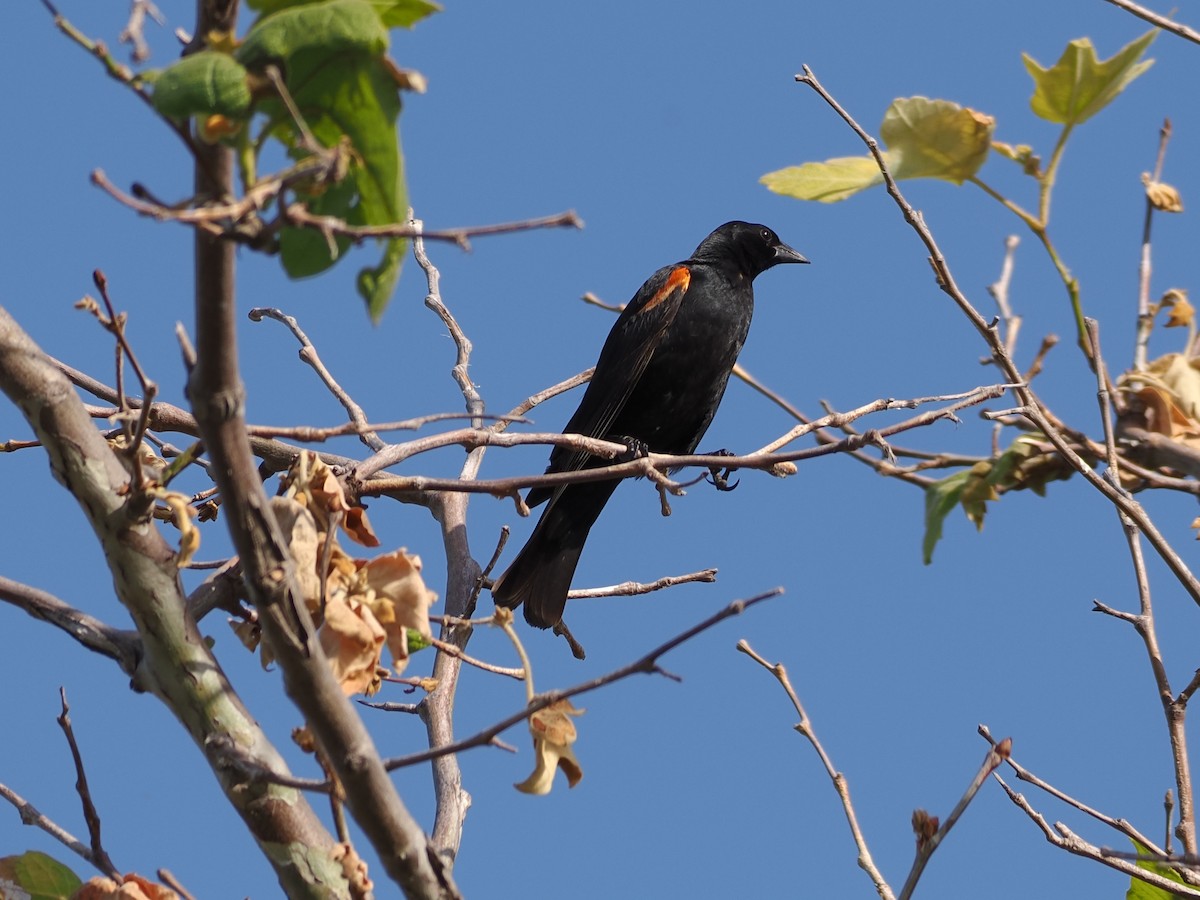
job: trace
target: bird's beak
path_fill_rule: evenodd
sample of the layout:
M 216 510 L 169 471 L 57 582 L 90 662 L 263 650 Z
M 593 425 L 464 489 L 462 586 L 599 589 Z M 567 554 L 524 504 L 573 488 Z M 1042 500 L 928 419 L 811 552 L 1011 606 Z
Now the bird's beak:
M 796 250 L 785 244 L 779 243 L 774 248 L 774 256 L 773 261 L 775 264 L 788 263 L 801 263 L 808 264 L 810 261 Z

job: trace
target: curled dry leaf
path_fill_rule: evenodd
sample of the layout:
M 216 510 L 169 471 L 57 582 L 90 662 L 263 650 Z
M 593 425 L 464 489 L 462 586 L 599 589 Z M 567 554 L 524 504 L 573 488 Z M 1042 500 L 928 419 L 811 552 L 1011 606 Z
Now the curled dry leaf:
M 1194 307 L 1190 304 L 1186 290 L 1178 288 L 1173 288 L 1165 292 L 1159 304 L 1159 309 L 1170 309 L 1170 314 L 1164 327 L 1188 327 L 1193 324 L 1195 316 Z
M 320 559 L 321 542 L 314 516 L 306 507 L 294 499 L 286 497 L 273 497 L 271 503 L 273 512 L 286 540 L 296 566 L 297 579 L 310 613 L 316 611 L 320 601 L 321 581 L 318 571 Z
M 569 699 L 562 699 L 531 715 L 528 721 L 534 744 L 536 763 L 535 771 L 523 782 L 514 786 L 520 791 L 537 795 L 544 795 L 550 792 L 556 770 L 561 768 L 567 778 L 569 787 L 574 788 L 583 777 L 582 769 L 571 748 L 577 737 L 576 727 L 570 718 L 581 715 L 585 710 L 575 708 Z
M 1126 373 L 1118 383 L 1126 390 L 1132 389 L 1133 395 L 1141 402 L 1143 423 L 1147 430 L 1161 434 L 1193 448 L 1200 448 L 1200 360 L 1189 359 L 1180 354 L 1168 354 L 1149 363 L 1146 372 Z
M 72 895 L 72 900 L 178 900 L 178 893 L 164 886 L 154 883 L 133 873 L 128 873 L 118 882 L 108 877 L 94 877 L 77 889 Z
M 1154 208 L 1166 212 L 1179 213 L 1183 211 L 1183 203 L 1178 189 L 1169 184 L 1153 180 L 1148 173 L 1143 173 L 1142 180 L 1148 199 Z
M 316 454 L 306 451 L 298 456 L 283 481 L 285 496 L 291 497 L 306 506 L 313 515 L 321 532 L 329 531 L 330 521 L 337 521 L 350 539 L 364 546 L 377 547 L 379 542 L 362 507 L 350 504 L 336 475 Z
M 193 522 L 197 512 L 190 502 L 190 497 L 174 491 L 158 488 L 151 493 L 154 497 L 166 504 L 171 513 L 171 521 L 180 532 L 180 545 L 175 559 L 177 567 L 183 568 L 189 565 L 200 545 L 201 539 L 200 531 Z
M 423 584 L 420 558 L 401 549 L 371 560 L 355 559 L 346 554 L 328 529 L 339 519 L 346 533 L 361 543 L 379 544 L 361 508 L 350 506 L 335 475 L 314 454 L 299 455 L 285 481 L 285 495 L 273 498 L 271 505 L 295 564 L 298 585 L 317 629 L 317 637 L 345 694 L 372 694 L 379 689 L 382 648 L 387 645 L 396 675 L 403 673 L 411 652 L 431 644 L 432 635 L 427 611 L 437 596 Z M 249 650 L 260 649 L 263 667 L 274 661 L 255 621 L 231 620 L 230 625 Z
M 939 818 L 931 815 L 925 810 L 918 808 L 913 812 L 911 821 L 919 852 L 936 834 L 940 826 Z
M 362 570 L 365 577 L 366 595 L 364 599 L 386 632 L 388 648 L 393 660 L 393 670 L 399 676 L 407 666 L 411 643 L 426 647 L 432 637 L 428 614 L 429 607 L 437 599 L 437 595 L 426 587 L 421 576 L 421 561 L 418 556 L 408 554 L 403 548 L 368 561 Z
M 136 451 L 142 470 L 143 477 L 152 482 L 160 483 L 169 464 L 158 455 L 153 446 L 144 440 L 139 443 Z M 129 474 L 133 475 L 133 465 L 128 455 L 129 439 L 127 435 L 122 433 L 109 438 L 107 443 L 117 454 L 122 465 Z M 108 420 L 114 424 L 123 417 L 119 412 Z
M 334 860 L 341 863 L 344 875 L 348 882 L 350 890 L 350 896 L 356 900 L 372 896 L 373 882 L 369 877 L 367 864 L 357 853 L 352 845 L 348 843 L 341 843 L 334 848 L 333 855 Z
M 359 601 L 338 597 L 327 599 L 324 620 L 318 630 L 318 638 L 322 648 L 330 663 L 334 675 L 346 695 L 361 693 L 370 696 L 378 690 L 380 680 L 377 671 L 386 634 L 369 607 Z

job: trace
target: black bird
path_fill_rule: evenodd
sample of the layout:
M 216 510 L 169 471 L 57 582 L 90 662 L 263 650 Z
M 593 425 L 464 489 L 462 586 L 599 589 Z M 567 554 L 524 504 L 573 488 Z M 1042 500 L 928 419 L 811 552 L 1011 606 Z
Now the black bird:
M 660 269 L 645 282 L 619 316 L 605 342 L 586 392 L 564 431 L 627 444 L 633 454 L 642 449 L 665 454 L 692 454 L 714 417 L 749 328 L 753 310 L 753 279 L 779 263 L 808 263 L 806 258 L 783 242 L 766 226 L 734 220 L 719 227 L 703 240 L 689 259 Z M 496 605 L 514 609 L 523 603 L 527 623 L 544 629 L 560 623 L 567 595 L 587 534 L 621 479 L 530 489 L 526 501 L 531 507 L 550 500 L 524 548 L 491 588 Z M 607 465 L 613 461 L 557 446 L 551 453 L 547 473 L 567 472 Z

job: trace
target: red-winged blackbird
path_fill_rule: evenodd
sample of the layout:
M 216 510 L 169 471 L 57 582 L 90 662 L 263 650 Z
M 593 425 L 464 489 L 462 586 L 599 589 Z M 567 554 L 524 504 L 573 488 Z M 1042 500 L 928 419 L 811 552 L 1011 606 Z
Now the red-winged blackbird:
M 564 431 L 615 441 L 665 454 L 692 454 L 713 419 L 750 326 L 753 309 L 753 278 L 777 264 L 809 262 L 765 226 L 735 221 L 724 224 L 706 237 L 688 260 L 660 269 L 640 288 L 618 318 L 606 340 L 586 392 Z M 531 506 L 550 500 L 524 548 L 491 588 L 495 604 L 513 609 L 524 602 L 527 623 L 546 629 L 561 621 L 567 595 L 586 537 L 620 479 L 530 489 L 526 502 Z M 607 465 L 613 461 L 557 446 L 551 453 L 547 473 L 567 472 Z

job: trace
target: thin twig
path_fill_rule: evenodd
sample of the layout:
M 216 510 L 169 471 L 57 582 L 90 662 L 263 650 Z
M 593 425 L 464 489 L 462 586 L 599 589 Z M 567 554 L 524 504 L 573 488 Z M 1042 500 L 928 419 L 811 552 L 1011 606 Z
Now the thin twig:
M 1139 269 L 1138 302 L 1133 367 L 1136 372 L 1143 372 L 1147 369 L 1148 344 L 1152 332 L 1155 313 L 1150 301 L 1152 268 L 1151 263 L 1151 233 L 1155 207 L 1148 190 L 1146 196 Z M 1167 147 L 1171 133 L 1171 122 L 1165 118 L 1159 134 L 1159 143 L 1153 181 L 1160 181 Z
M 525 672 L 522 668 L 503 667 L 483 661 L 468 655 L 456 645 L 433 637 L 431 642 L 438 650 L 460 659 L 465 663 L 485 671 L 519 680 L 525 679 Z
M 593 588 L 570 590 L 567 595 L 569 600 L 588 598 L 595 598 L 621 596 L 635 596 L 682 584 L 699 582 L 706 583 L 716 583 L 717 569 L 710 568 L 678 576 L 665 576 L 648 583 L 629 581 L 614 585 Z
M 988 286 L 987 290 L 996 302 L 1000 315 L 1006 326 L 1003 343 L 1009 356 L 1015 356 L 1017 340 L 1022 322 L 1022 317 L 1013 313 L 1009 300 L 1009 293 L 1015 258 L 1015 252 L 1021 240 L 1018 235 L 1010 235 L 1005 238 L 1005 253 L 1000 274 L 997 281 Z
M 426 272 L 428 283 L 428 292 L 425 298 L 425 305 L 436 313 L 449 330 L 457 351 L 455 364 L 452 369 L 452 375 L 464 397 L 468 413 L 477 418 L 484 412 L 484 403 L 469 375 L 470 356 L 473 348 L 472 344 L 451 312 L 442 301 L 440 291 L 440 273 L 432 264 L 425 252 L 423 240 L 423 221 L 410 217 L 409 224 L 414 233 L 413 246 L 414 255 L 422 269 Z M 476 418 L 471 424 L 476 428 L 481 428 L 483 423 Z
M 75 737 L 69 713 L 69 708 L 64 687 L 60 687 L 61 712 L 56 720 L 63 731 L 71 752 L 76 773 L 75 787 L 81 801 L 84 818 L 88 829 L 92 859 L 95 865 L 108 876 L 119 880 L 120 874 L 103 846 L 101 838 L 101 823 L 99 814 L 92 799 L 85 771 L 81 752 Z
M 1004 761 L 1013 771 L 1019 779 L 1038 788 L 1053 797 L 1119 832 L 1130 839 L 1139 842 L 1155 853 L 1160 852 L 1156 843 L 1132 826 L 1128 821 L 1111 817 L 1091 807 L 1053 786 L 1017 762 L 1011 755 Z M 992 736 L 988 727 L 981 723 L 976 730 L 987 741 L 994 746 L 998 743 Z
M 385 760 L 385 766 L 390 771 L 487 744 L 497 735 L 533 714 L 561 700 L 592 691 L 635 674 L 664 674 L 656 662 L 661 656 L 727 618 L 740 614 L 750 607 L 781 594 L 783 588 L 778 588 L 748 599 L 735 601 L 710 617 L 659 646 L 634 662 L 599 677 L 568 688 L 539 695 L 528 706 L 471 736 L 447 745 L 434 747 L 417 753 Z
M 131 90 L 150 108 L 154 109 L 152 99 L 140 77 L 127 66 L 120 63 L 111 55 L 103 42 L 89 38 L 64 17 L 51 0 L 42 0 L 43 4 L 54 18 L 54 24 L 62 33 L 86 51 L 100 62 L 109 76 Z M 192 154 L 196 158 L 196 146 L 187 127 L 168 118 L 160 116 L 161 120 L 166 123 Z
M 1129 0 L 1107 0 L 1112 4 L 1156 26 L 1193 42 L 1200 43 L 1200 32 L 1133 2 Z
M 736 649 L 748 656 L 772 674 L 778 681 L 801 719 L 794 727 L 814 748 L 834 786 L 840 801 L 858 851 L 858 864 L 870 877 L 881 900 L 893 900 L 894 895 L 888 883 L 874 862 L 851 800 L 848 782 L 843 773 L 836 770 L 831 759 L 813 729 L 809 718 L 792 684 L 782 663 L 771 664 L 759 654 L 744 639 L 737 642 Z
M 1027 384 L 1021 381 L 1021 376 L 995 330 L 978 312 L 958 286 L 946 260 L 924 219 L 909 203 L 898 186 L 876 141 L 840 105 L 819 82 L 809 67 L 805 66 L 803 74 L 796 76 L 797 81 L 808 85 L 836 112 L 867 146 L 880 170 L 889 194 L 927 249 L 939 286 L 969 320 L 987 344 L 1002 373 L 1013 383 L 1023 385 L 1014 389 L 1022 403 L 1021 412 L 1037 428 L 1043 432 L 1056 449 L 1089 483 L 1134 520 L 1160 556 L 1196 603 L 1200 605 L 1200 583 L 1136 501 L 1124 496 L 1097 473 L 1071 446 L 1063 427 Z
M 1138 525 L 1122 508 L 1116 507 L 1117 515 L 1128 545 L 1139 596 L 1140 614 L 1126 618 L 1142 638 L 1166 720 L 1179 796 L 1179 823 L 1176 830 L 1186 854 L 1196 854 L 1195 812 L 1183 706 L 1177 706 L 1158 639 L 1148 574 L 1141 545 L 1141 533 Z M 1096 366 L 1099 401 L 1109 467 L 1104 475 L 1112 488 L 1122 496 L 1128 496 L 1121 484 L 1109 397 L 1107 372 L 1101 352 L 1098 322 L 1089 318 L 1085 322 Z M 1098 610 L 1123 618 L 1114 611 L 1097 603 Z
M 917 854 L 908 877 L 898 896 L 898 900 L 909 900 L 929 860 L 951 829 L 957 822 L 984 782 L 1011 754 L 1011 738 L 1005 738 L 991 748 L 971 783 L 950 814 L 933 835 L 927 838 L 919 835 Z
M 640 458 L 607 466 L 568 472 L 473 481 L 417 476 L 374 476 L 360 488 L 363 495 L 403 492 L 447 491 L 490 494 L 503 497 L 517 497 L 518 490 L 533 486 L 554 486 L 637 476 L 650 478 L 675 494 L 685 486 L 665 477 L 663 472 L 685 467 L 748 469 L 764 470 L 781 477 L 794 473 L 796 462 L 869 446 L 879 446 L 891 435 L 926 426 L 943 419 L 958 422 L 955 412 L 1001 395 L 1008 386 L 996 385 L 963 395 L 964 399 L 881 428 L 850 436 L 834 443 L 779 453 L 754 453 L 746 456 L 649 454 Z M 576 435 L 539 435 L 536 441 L 579 448 L 596 455 L 618 455 L 620 445 Z M 839 421 L 848 421 L 865 410 L 903 406 L 910 401 L 884 400 L 832 417 Z M 363 464 L 375 469 L 396 454 L 397 445 Z
M 161 26 L 165 26 L 165 20 L 162 14 L 151 0 L 131 0 L 130 16 L 125 27 L 117 38 L 120 43 L 126 43 L 131 45 L 131 58 L 133 62 L 138 63 L 145 62 L 151 55 L 150 47 L 144 36 L 145 21 L 148 16 Z
M 368 419 L 362 408 L 337 381 L 325 366 L 313 343 L 294 317 L 286 314 L 276 308 L 255 307 L 248 312 L 251 321 L 258 322 L 265 318 L 271 318 L 285 325 L 301 345 L 300 359 L 313 369 L 326 387 L 347 412 L 350 425 L 363 443 L 374 452 L 387 445 L 368 425 Z
M 18 812 L 22 824 L 37 827 L 49 835 L 88 862 L 99 867 L 92 855 L 91 850 L 76 837 L 40 812 L 35 806 L 4 784 L 0 784 L 0 797 L 9 802 Z
M 172 872 L 165 868 L 159 868 L 156 873 L 162 883 L 173 890 L 184 900 L 195 900 L 194 895 L 189 892 Z
M 1013 790 L 997 773 L 993 775 L 1012 802 L 1036 824 L 1050 843 L 1075 855 L 1094 860 L 1165 891 L 1167 896 L 1175 897 L 1180 896 L 1200 898 L 1200 891 L 1188 887 L 1150 870 L 1108 855 L 1103 849 L 1079 837 L 1062 822 L 1056 822 L 1052 827 L 1046 820 L 1021 794 Z
M 413 222 L 363 226 L 352 225 L 339 218 L 312 214 L 303 204 L 295 203 L 287 207 L 286 216 L 290 225 L 318 230 L 325 234 L 346 237 L 352 240 L 409 238 L 420 236 L 426 239 L 454 243 L 464 250 L 470 250 L 470 238 L 546 228 L 570 227 L 578 229 L 583 227 L 583 222 L 574 211 L 570 210 L 552 215 L 511 222 L 479 226 L 469 226 L 438 230 L 426 230 Z

